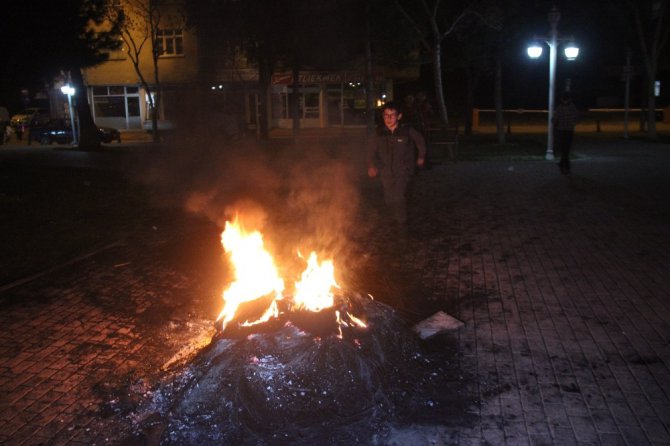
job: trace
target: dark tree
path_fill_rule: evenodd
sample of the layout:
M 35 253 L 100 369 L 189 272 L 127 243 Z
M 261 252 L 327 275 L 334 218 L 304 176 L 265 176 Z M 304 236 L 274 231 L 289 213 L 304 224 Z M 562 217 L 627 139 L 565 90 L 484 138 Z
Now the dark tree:
M 646 79 L 647 127 L 647 135 L 649 139 L 657 139 L 655 111 L 656 106 L 655 83 L 661 61 L 668 59 L 668 42 L 670 38 L 670 0 L 621 0 L 621 6 L 625 16 L 629 18 L 636 37 L 637 45 L 642 62 Z
M 176 28 L 180 29 L 185 26 L 181 2 L 173 0 L 120 0 L 116 5 L 109 4 L 107 15 L 109 22 L 117 25 L 126 51 L 141 84 L 147 93 L 150 112 L 152 138 L 155 143 L 159 142 L 161 138 L 158 123 L 158 116 L 162 99 L 162 90 L 159 61 L 160 57 L 160 47 L 157 41 L 157 37 L 161 28 Z M 142 63 L 144 53 L 149 53 L 151 63 L 149 67 L 145 67 Z
M 433 68 L 434 84 L 439 114 L 443 125 L 448 126 L 448 116 L 444 93 L 443 76 L 443 59 L 444 55 L 443 48 L 444 40 L 457 30 L 459 26 L 464 26 L 465 21 L 473 16 L 479 18 L 483 23 L 495 28 L 499 27 L 498 20 L 498 10 L 492 11 L 471 6 L 471 2 L 448 2 L 440 0 L 395 0 L 396 7 L 400 10 L 410 26 L 415 29 L 426 52 L 431 55 Z
M 226 0 L 217 1 L 205 0 L 195 0 L 185 5 L 189 23 L 195 27 L 200 42 L 201 56 L 202 78 L 215 80 L 218 73 L 231 66 L 233 61 L 240 57 L 245 58 L 258 72 L 258 83 L 260 108 L 258 120 L 260 138 L 265 139 L 269 138 L 269 120 L 271 113 L 269 99 L 272 73 L 279 61 L 283 59 L 282 49 L 286 46 L 281 43 L 288 37 L 288 10 L 284 2 L 269 0 L 250 0 L 246 1 Z
M 216 80 L 216 73 L 232 67 L 240 58 L 257 70 L 260 108 L 259 127 L 262 140 L 268 137 L 270 116 L 269 99 L 272 74 L 278 69 L 290 70 L 294 75 L 293 93 L 290 99 L 290 108 L 294 123 L 294 130 L 297 132 L 299 87 L 297 76 L 300 70 L 341 68 L 343 64 L 361 54 L 360 49 L 362 42 L 358 25 L 362 23 L 355 14 L 357 2 L 350 0 L 342 0 L 331 2 L 300 0 L 289 0 L 278 2 L 273 0 L 223 1 L 195 0 L 187 4 L 188 21 L 197 31 L 200 44 L 203 71 L 202 79 Z
M 3 6 L 3 32 L 9 35 L 8 40 L 2 39 L 8 49 L 8 57 L 11 61 L 10 69 L 3 73 L 3 77 L 18 73 L 24 76 L 22 84 L 36 85 L 41 82 L 51 84 L 55 78 L 64 73 L 69 74 L 76 90 L 76 110 L 79 118 L 80 134 L 79 146 L 84 149 L 93 149 L 99 147 L 99 136 L 91 114 L 81 70 L 98 64 L 106 60 L 109 51 L 118 48 L 118 28 L 113 24 L 104 25 L 106 0 L 69 0 L 57 2 L 43 2 L 38 6 L 28 2 L 10 2 Z M 18 71 L 12 73 L 12 67 Z

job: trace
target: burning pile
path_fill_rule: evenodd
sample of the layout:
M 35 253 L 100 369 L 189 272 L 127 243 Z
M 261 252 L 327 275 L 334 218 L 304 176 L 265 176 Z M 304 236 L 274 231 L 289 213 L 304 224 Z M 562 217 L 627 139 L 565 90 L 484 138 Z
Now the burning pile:
M 391 308 L 368 297 L 342 291 L 334 278 L 335 269 L 332 261 L 319 262 L 315 252 L 308 256 L 305 269 L 289 294 L 271 256 L 265 249 L 260 232 L 246 232 L 236 221 L 227 223 L 222 238 L 223 245 L 234 265 L 235 280 L 223 293 L 224 307 L 220 315 L 223 330 L 191 362 L 154 392 L 152 401 L 134 417 L 141 420 L 139 436 L 159 439 L 159 444 L 305 444 L 369 444 L 373 440 L 383 445 L 393 426 L 434 418 L 448 420 L 459 405 L 452 389 L 442 379 L 449 361 L 424 354 L 417 338 Z
M 335 290 L 340 288 L 335 279 L 335 268 L 332 260 L 318 261 L 316 252 L 312 251 L 306 261 L 307 265 L 300 278 L 294 285 L 292 295 L 285 295 L 285 284 L 279 273 L 272 257 L 265 248 L 262 235 L 257 231 L 246 231 L 237 218 L 232 222 L 227 222 L 222 237 L 222 243 L 234 267 L 235 281 L 223 292 L 224 306 L 217 320 L 222 320 L 222 329 L 224 333 L 231 322 L 240 321 L 231 333 L 244 327 L 251 327 L 272 321 L 269 327 L 274 328 L 287 322 L 299 324 L 303 329 L 324 334 L 331 326 L 337 329 L 339 338 L 343 336 L 343 328 L 366 328 L 365 322 L 351 312 L 352 302 L 342 294 L 335 295 Z
M 241 445 L 280 444 L 308 445 L 319 444 L 370 444 L 373 436 L 383 443 L 393 426 L 435 417 L 446 421 L 455 407 L 452 389 L 441 388 L 444 364 L 424 354 L 418 340 L 387 305 L 354 294 L 351 298 L 368 317 L 368 329 L 348 332 L 341 338 L 337 335 L 315 336 L 289 323 L 271 331 L 266 330 L 239 337 L 218 337 L 181 371 L 153 393 L 152 402 L 134 417 L 144 420 L 139 427 L 141 437 L 160 435 L 160 445 L 207 444 L 237 444 Z

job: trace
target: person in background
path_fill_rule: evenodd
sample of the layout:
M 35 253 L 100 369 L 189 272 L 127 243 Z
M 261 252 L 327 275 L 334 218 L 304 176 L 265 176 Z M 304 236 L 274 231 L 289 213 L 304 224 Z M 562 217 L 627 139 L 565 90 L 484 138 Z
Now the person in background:
M 370 139 L 368 147 L 368 175 L 372 178 L 379 176 L 382 184 L 385 203 L 403 236 L 406 230 L 407 212 L 407 194 L 410 181 L 415 171 L 416 166 L 422 167 L 425 161 L 426 147 L 425 141 L 421 133 L 411 127 L 401 125 L 402 114 L 398 105 L 393 102 L 387 102 L 382 109 L 383 124 L 377 127 L 375 135 Z
M 434 121 L 435 117 L 432 106 L 428 100 L 425 92 L 419 91 L 416 95 L 416 99 L 415 103 L 417 112 L 417 121 L 418 125 L 417 129 L 421 132 L 427 142 L 426 149 L 426 159 L 424 167 L 427 169 L 431 169 L 431 156 L 430 131 L 431 127 L 435 125 Z
M 573 102 L 569 92 L 563 92 L 560 103 L 555 109 L 553 117 L 554 135 L 555 146 L 561 157 L 559 164 L 560 169 L 562 174 L 566 175 L 570 175 L 570 153 L 574 135 L 574 129 L 579 117 L 579 113 Z
M 429 129 L 431 126 L 434 119 L 434 115 L 432 106 L 428 100 L 425 92 L 421 91 L 416 94 L 416 105 L 418 116 L 419 129 L 425 137 L 427 137 Z
M 412 127 L 418 131 L 422 132 L 422 129 L 420 127 L 418 112 L 416 105 L 415 97 L 411 94 L 407 94 L 404 99 L 403 112 L 403 124 L 408 125 Z
M 11 139 L 14 134 L 14 130 L 10 124 L 7 124 L 4 129 L 5 129 L 4 136 L 4 143 L 8 143 Z
M 30 120 L 29 124 L 25 130 L 25 132 L 27 136 L 27 145 L 31 145 L 33 137 L 32 132 L 33 134 L 34 130 L 38 125 L 38 119 L 37 115 Z
M 8 135 L 6 130 L 9 125 L 10 119 L 8 111 L 5 107 L 0 107 L 0 144 L 4 144 L 7 140 L 9 135 Z

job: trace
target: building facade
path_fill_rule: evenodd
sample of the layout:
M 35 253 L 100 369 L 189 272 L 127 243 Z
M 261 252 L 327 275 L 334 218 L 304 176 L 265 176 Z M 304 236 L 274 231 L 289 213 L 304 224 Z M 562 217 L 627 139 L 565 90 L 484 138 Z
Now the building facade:
M 210 125 L 228 125 L 232 131 L 257 129 L 259 117 L 265 115 L 270 117 L 269 128 L 290 128 L 292 124 L 288 99 L 293 92 L 292 72 L 278 72 L 273 75 L 266 114 L 261 113 L 257 71 L 242 57 L 234 57 L 219 66 L 225 66 L 213 75 L 209 72 L 207 81 L 203 81 L 197 34 L 185 26 L 182 16 L 175 11 L 163 14 L 161 23 L 156 28 L 158 84 L 152 58 L 151 40 L 144 34 L 146 27 L 138 26 L 124 30 L 124 42 L 120 49 L 110 53 L 108 61 L 84 71 L 84 80 L 87 86 L 86 93 L 96 124 L 126 130 L 148 129 L 151 113 L 149 90 L 155 90 L 160 83 L 161 101 L 158 106 L 159 126 L 176 124 L 201 111 L 205 103 L 208 108 L 207 113 L 214 121 Z M 301 127 L 358 126 L 365 125 L 366 95 L 362 71 L 349 69 L 340 71 L 301 71 L 299 75 L 299 110 Z M 375 74 L 375 89 L 378 102 L 393 97 L 393 75 Z M 122 0 L 117 3 L 127 15 L 136 14 L 130 23 L 143 23 L 142 10 L 130 8 Z M 418 69 L 405 71 L 401 76 L 418 77 Z M 136 65 L 139 69 L 146 83 L 141 82 Z M 142 50 L 136 51 L 141 42 Z

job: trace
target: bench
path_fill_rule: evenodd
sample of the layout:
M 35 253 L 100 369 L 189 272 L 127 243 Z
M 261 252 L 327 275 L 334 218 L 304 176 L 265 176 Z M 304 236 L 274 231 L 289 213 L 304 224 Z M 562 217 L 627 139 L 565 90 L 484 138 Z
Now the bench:
M 456 159 L 458 154 L 458 144 L 459 128 L 457 123 L 449 123 L 447 127 L 433 127 L 428 129 L 427 141 L 433 156 L 437 155 L 438 152 L 443 155 L 447 155 L 449 159 Z

